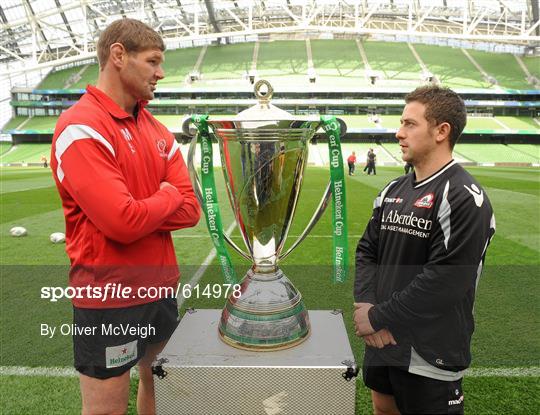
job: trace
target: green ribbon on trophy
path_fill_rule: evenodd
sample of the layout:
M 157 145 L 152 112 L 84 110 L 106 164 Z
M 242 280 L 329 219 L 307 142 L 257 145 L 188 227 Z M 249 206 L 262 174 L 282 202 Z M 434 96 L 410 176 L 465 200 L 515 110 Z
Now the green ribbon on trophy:
M 201 151 L 201 181 L 203 204 L 202 209 L 205 215 L 207 227 L 211 236 L 216 252 L 226 283 L 233 284 L 239 283 L 228 252 L 226 248 L 220 211 L 214 177 L 212 142 L 209 135 L 208 124 L 208 115 L 193 115 L 192 120 L 197 128 Z
M 330 168 L 330 177 L 332 193 L 332 214 L 333 236 L 333 261 L 334 265 L 333 282 L 343 282 L 347 279 L 348 273 L 348 231 L 346 209 L 346 200 L 345 181 L 342 154 L 340 140 L 340 125 L 334 116 L 321 116 L 323 127 L 328 137 Z

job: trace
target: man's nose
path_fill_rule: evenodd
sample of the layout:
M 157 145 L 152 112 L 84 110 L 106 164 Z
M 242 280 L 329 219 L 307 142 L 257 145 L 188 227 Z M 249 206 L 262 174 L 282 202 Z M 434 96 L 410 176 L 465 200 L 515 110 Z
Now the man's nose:
M 160 65 L 157 70 L 156 73 L 156 77 L 161 80 L 162 79 L 165 77 L 165 74 L 163 69 L 161 65 Z
M 401 140 L 404 139 L 403 133 L 402 131 L 402 127 L 399 127 L 395 135 L 395 136 L 397 140 Z

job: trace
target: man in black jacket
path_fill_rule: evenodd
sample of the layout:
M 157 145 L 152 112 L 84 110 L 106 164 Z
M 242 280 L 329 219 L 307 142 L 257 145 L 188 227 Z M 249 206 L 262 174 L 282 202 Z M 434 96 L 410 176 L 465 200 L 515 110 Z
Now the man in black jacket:
M 372 148 L 369 150 L 367 157 L 368 161 L 367 164 L 368 169 L 367 174 L 369 175 L 373 172 L 374 175 L 376 175 L 376 155 Z
M 470 363 L 470 341 L 474 328 L 473 309 L 476 289 L 489 243 L 495 231 L 495 220 L 489 199 L 476 180 L 452 159 L 452 150 L 466 123 L 466 111 L 462 99 L 451 90 L 434 86 L 419 88 L 406 96 L 406 104 L 396 136 L 401 147 L 403 161 L 414 164 L 415 172 L 391 181 L 375 199 L 373 214 L 357 247 L 354 320 L 357 335 L 362 336 L 366 344 L 363 369 L 364 382 L 372 391 L 375 414 L 408 413 L 463 413 L 463 394 L 461 384 L 463 373 Z

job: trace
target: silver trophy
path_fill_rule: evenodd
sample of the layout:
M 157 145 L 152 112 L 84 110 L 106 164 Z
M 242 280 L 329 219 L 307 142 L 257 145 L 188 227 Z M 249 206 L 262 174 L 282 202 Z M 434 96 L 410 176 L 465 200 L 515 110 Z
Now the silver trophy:
M 253 263 L 241 283 L 241 294 L 238 298 L 230 295 L 222 312 L 218 333 L 224 342 L 238 348 L 253 350 L 273 350 L 291 347 L 304 341 L 310 334 L 309 316 L 300 293 L 279 267 L 278 262 L 289 255 L 298 244 L 306 237 L 323 213 L 331 196 L 331 188 L 329 183 L 318 207 L 306 228 L 286 252 L 282 252 L 297 205 L 308 155 L 308 143 L 322 122 L 317 116 L 298 118 L 270 104 L 273 91 L 271 86 L 265 79 L 255 83 L 255 93 L 259 103 L 233 117 L 213 118 L 208 120 L 209 132 L 219 143 L 221 162 L 230 203 L 239 229 L 248 251 L 244 252 L 225 234 L 225 240 L 241 255 Z M 197 140 L 196 135 L 191 142 L 188 158 L 188 164 L 195 191 L 202 205 L 203 201 L 200 186 L 200 181 L 194 166 L 194 157 Z

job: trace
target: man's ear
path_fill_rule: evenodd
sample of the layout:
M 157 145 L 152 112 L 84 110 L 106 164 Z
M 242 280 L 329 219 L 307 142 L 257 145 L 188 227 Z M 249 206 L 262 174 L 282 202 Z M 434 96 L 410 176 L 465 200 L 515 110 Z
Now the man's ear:
M 449 123 L 445 122 L 443 122 L 437 126 L 438 134 L 437 132 L 436 141 L 439 143 L 444 141 L 445 140 L 450 140 L 451 127 Z
M 123 67 L 127 54 L 123 45 L 119 43 L 115 43 L 110 46 L 110 51 L 109 60 L 113 66 L 119 69 Z

